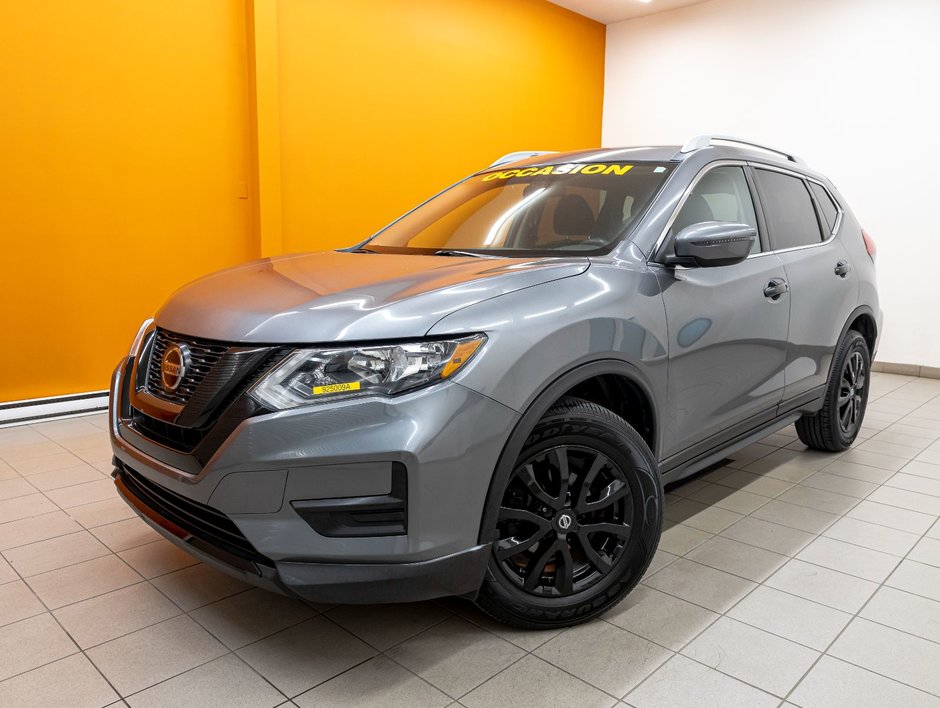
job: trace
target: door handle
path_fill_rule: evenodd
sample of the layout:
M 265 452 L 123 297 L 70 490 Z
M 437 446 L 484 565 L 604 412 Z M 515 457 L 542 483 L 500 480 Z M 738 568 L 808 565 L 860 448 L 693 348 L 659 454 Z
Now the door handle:
M 774 301 L 778 300 L 779 298 L 789 290 L 789 286 L 786 280 L 779 278 L 774 278 L 764 287 L 763 292 L 764 296 Z
M 836 265 L 834 269 L 834 273 L 840 277 L 845 278 L 851 270 L 851 267 L 847 260 L 840 260 Z

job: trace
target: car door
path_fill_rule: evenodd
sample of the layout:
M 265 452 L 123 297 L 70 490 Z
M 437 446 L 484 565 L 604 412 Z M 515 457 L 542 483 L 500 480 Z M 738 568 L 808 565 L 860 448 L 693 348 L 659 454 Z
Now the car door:
M 837 234 L 841 221 L 841 210 L 823 185 L 797 174 L 755 165 L 754 175 L 771 245 L 783 264 L 789 285 L 790 309 L 789 341 L 785 374 L 784 408 L 796 406 L 821 394 L 824 389 L 835 348 L 844 324 L 857 303 L 858 282 L 848 253 Z
M 782 398 L 789 317 L 789 301 L 783 264 L 775 254 L 767 252 L 763 226 L 758 220 L 746 167 L 739 163 L 726 163 L 711 167 L 695 183 L 685 197 L 667 234 L 670 240 L 685 227 L 705 221 L 725 221 L 749 224 L 758 228 L 760 237 L 746 261 L 719 267 L 665 268 L 659 269 L 669 334 L 666 417 L 663 440 L 665 457 L 691 457 L 773 417 Z

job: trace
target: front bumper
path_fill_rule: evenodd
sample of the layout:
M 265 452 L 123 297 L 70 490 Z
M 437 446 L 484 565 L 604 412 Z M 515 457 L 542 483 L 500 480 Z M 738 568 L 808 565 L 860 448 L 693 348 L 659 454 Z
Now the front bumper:
M 362 398 L 261 415 L 243 420 L 203 468 L 185 471 L 173 463 L 180 454 L 144 439 L 121 414 L 123 378 L 128 367 L 127 359 L 115 370 L 111 391 L 110 431 L 115 460 L 115 481 L 123 497 L 153 528 L 198 558 L 253 584 L 314 600 L 333 602 L 415 601 L 440 596 L 473 594 L 480 588 L 490 549 L 479 543 L 480 521 L 492 472 L 518 413 L 452 381 L 394 398 Z M 398 492 L 404 512 L 400 517 L 374 506 L 375 500 L 395 500 Z M 360 523 L 355 515 L 364 502 L 380 510 L 362 518 L 380 519 L 382 523 Z

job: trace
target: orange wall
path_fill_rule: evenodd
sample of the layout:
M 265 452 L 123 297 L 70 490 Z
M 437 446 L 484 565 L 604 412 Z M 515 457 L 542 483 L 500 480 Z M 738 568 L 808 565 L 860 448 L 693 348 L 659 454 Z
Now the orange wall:
M 0 306 L 0 401 L 107 389 L 111 369 L 127 349 L 139 324 L 178 286 L 208 271 L 256 257 L 258 242 L 250 227 L 249 202 L 237 194 L 250 179 L 244 5 L 240 0 L 162 0 L 155 2 L 119 0 L 0 2 L 0 219 L 2 299 Z
M 569 149 L 600 144 L 605 27 L 541 0 L 346 0 L 161 0 L 157 2 L 43 0 L 33 3 L 0 3 L 0 231 L 3 296 L 0 309 L 0 402 L 102 389 L 139 325 L 178 286 L 207 272 L 260 255 L 347 245 L 361 239 L 419 201 L 503 153 L 519 149 Z
M 541 0 L 439 0 L 315 2 L 308 0 L 278 1 L 283 249 L 287 252 L 350 245 L 366 237 L 415 204 L 503 154 L 522 149 L 573 149 L 600 145 L 605 41 L 605 26 Z

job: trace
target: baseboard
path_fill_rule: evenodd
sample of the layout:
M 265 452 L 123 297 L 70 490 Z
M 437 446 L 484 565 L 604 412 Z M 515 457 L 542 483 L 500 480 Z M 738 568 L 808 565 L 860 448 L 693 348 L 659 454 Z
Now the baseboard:
M 876 361 L 872 363 L 872 371 L 935 379 L 940 379 L 940 367 L 934 367 L 909 364 L 893 363 Z
M 103 391 L 92 392 L 62 396 L 32 399 L 0 403 L 0 427 L 19 425 L 50 419 L 79 416 L 107 410 L 108 404 L 108 391 Z

